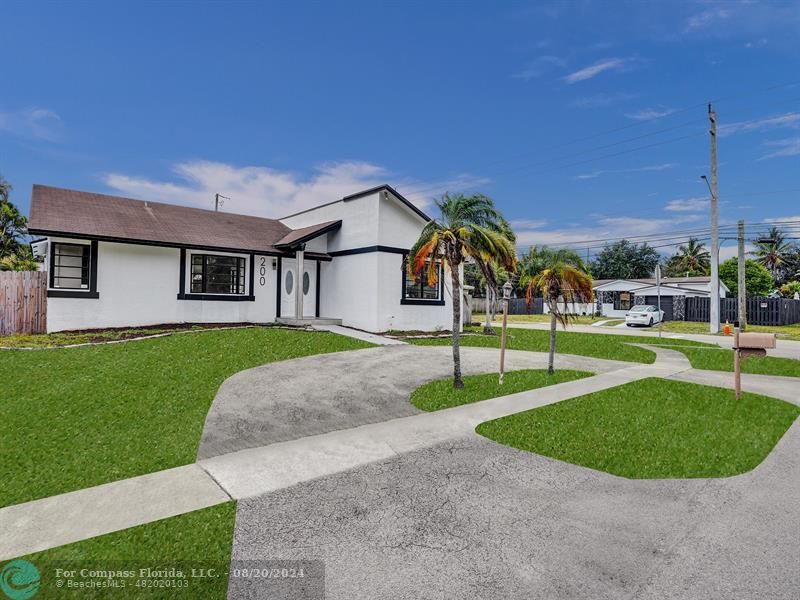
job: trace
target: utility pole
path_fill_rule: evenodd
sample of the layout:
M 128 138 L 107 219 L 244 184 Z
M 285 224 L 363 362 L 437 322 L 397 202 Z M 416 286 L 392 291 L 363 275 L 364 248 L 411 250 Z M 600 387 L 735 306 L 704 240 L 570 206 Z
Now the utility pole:
M 710 169 L 711 173 L 710 189 L 711 197 L 710 201 L 711 207 L 711 284 L 710 333 L 715 334 L 719 333 L 720 307 L 719 276 L 719 241 L 718 218 L 718 182 L 717 159 L 717 117 L 709 102 L 708 109 L 708 115 L 710 122 Z
M 738 278 L 737 284 L 738 290 L 738 315 L 739 327 L 742 332 L 746 330 L 746 309 L 745 254 L 745 237 L 744 220 L 738 220 L 738 270 L 737 274 Z
M 230 198 L 222 195 L 216 192 L 215 197 L 215 205 L 214 210 L 218 212 L 219 211 L 219 207 L 224 204 L 224 200 L 230 200 Z

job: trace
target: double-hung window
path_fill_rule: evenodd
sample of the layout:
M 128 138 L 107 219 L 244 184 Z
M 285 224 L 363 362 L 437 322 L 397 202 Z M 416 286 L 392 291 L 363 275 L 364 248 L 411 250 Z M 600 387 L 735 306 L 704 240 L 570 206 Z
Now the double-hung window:
M 51 288 L 74 290 L 90 289 L 90 281 L 91 246 L 85 244 L 74 244 L 54 242 L 51 250 L 53 254 L 52 261 Z
M 412 278 L 407 271 L 407 263 L 405 259 L 403 262 L 403 291 L 401 303 L 419 304 L 430 303 L 442 303 L 442 267 L 441 262 L 437 261 L 437 268 L 438 272 L 436 285 L 432 286 L 428 286 L 427 272 L 427 268 L 423 269 L 418 277 Z
M 191 293 L 239 295 L 245 294 L 245 258 L 241 257 L 201 254 L 193 254 L 191 258 Z

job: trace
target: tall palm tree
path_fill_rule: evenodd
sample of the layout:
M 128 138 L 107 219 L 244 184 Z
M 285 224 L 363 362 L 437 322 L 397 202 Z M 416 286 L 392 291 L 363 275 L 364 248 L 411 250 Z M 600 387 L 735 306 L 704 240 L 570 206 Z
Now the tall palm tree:
M 708 274 L 710 267 L 710 254 L 705 245 L 697 239 L 690 237 L 686 245 L 680 245 L 676 254 L 676 263 L 681 272 L 688 273 Z
M 478 265 L 482 272 L 493 262 L 512 271 L 516 269 L 516 254 L 513 239 L 509 239 L 510 226 L 495 207 L 491 199 L 481 194 L 469 195 L 445 193 L 436 203 L 440 213 L 440 218 L 431 220 L 423 229 L 418 240 L 411 249 L 408 270 L 411 277 L 417 277 L 425 271 L 429 285 L 435 286 L 439 275 L 439 260 L 445 269 L 449 270 L 451 275 L 453 316 L 452 336 L 453 358 L 453 384 L 455 388 L 463 388 L 460 360 L 460 337 L 461 315 L 460 305 L 461 289 L 458 271 L 468 256 Z
M 557 322 L 561 322 L 564 327 L 576 316 L 569 312 L 569 305 L 578 302 L 593 302 L 592 278 L 584 270 L 565 260 L 565 256 L 559 256 L 559 251 L 554 251 L 543 270 L 531 278 L 526 291 L 526 300 L 529 304 L 538 291 L 547 303 L 551 318 L 550 323 L 549 355 L 548 362 L 548 374 L 554 374 L 554 357 L 556 346 L 556 340 Z
M 792 247 L 791 243 L 787 242 L 785 235 L 778 227 L 773 226 L 764 237 L 771 241 L 765 242 L 756 242 L 756 247 L 753 253 L 757 258 L 758 262 L 765 266 L 772 273 L 774 281 L 778 286 L 782 281 L 783 271 L 787 266 L 787 262 L 790 258 Z

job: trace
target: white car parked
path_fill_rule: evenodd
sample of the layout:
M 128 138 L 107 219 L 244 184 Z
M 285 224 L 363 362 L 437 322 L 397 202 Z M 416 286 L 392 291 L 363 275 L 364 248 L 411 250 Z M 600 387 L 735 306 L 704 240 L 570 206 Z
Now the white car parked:
M 631 309 L 625 316 L 625 322 L 628 327 L 636 325 L 648 326 L 652 326 L 663 319 L 664 311 L 660 311 L 656 306 L 650 305 L 638 305 Z

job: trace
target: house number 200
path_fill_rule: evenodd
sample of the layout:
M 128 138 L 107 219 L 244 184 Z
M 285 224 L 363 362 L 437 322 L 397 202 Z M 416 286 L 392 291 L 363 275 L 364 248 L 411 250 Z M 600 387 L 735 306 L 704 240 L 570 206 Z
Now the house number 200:
M 266 282 L 266 257 L 260 257 L 259 282 L 260 286 L 264 286 Z

